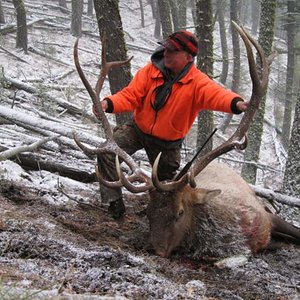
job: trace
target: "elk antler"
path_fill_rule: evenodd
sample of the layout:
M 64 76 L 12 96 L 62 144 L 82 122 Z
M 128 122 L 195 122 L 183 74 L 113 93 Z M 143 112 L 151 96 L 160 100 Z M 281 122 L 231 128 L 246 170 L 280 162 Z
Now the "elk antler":
M 95 149 L 89 148 L 82 144 L 76 134 L 74 133 L 74 139 L 76 143 L 86 155 L 96 154 L 100 155 L 104 153 L 111 153 L 115 154 L 123 160 L 128 165 L 133 174 L 129 176 L 127 180 L 124 175 L 122 176 L 119 175 L 120 179 L 117 181 L 110 182 L 103 179 L 97 167 L 96 168 L 96 174 L 100 183 L 109 187 L 114 188 L 120 187 L 124 184 L 131 192 L 139 192 L 148 190 L 154 187 L 153 186 L 150 177 L 146 175 L 142 169 L 138 167 L 133 158 L 118 146 L 114 140 L 111 127 L 107 118 L 101 107 L 99 96 L 106 76 L 111 68 L 123 66 L 130 62 L 131 58 L 124 61 L 106 62 L 106 41 L 105 36 L 102 39 L 101 71 L 97 81 L 95 89 L 93 89 L 84 74 L 79 62 L 78 53 L 78 43 L 79 39 L 77 39 L 74 45 L 74 60 L 76 68 L 81 79 L 92 100 L 96 113 L 97 118 L 103 127 L 106 140 L 105 142 Z M 132 184 L 126 184 L 134 181 L 139 181 L 145 184 L 139 187 Z M 120 169 L 118 174 L 121 174 Z
M 247 138 L 246 134 L 253 119 L 259 107 L 260 101 L 266 92 L 268 81 L 269 69 L 267 61 L 263 50 L 257 41 L 253 39 L 250 35 L 244 28 L 239 26 L 234 21 L 233 24 L 238 31 L 243 41 L 246 48 L 250 74 L 252 82 L 252 93 L 249 102 L 249 106 L 243 116 L 237 129 L 229 139 L 218 147 L 205 155 L 193 165 L 190 174 L 190 182 L 191 186 L 195 186 L 194 176 L 200 173 L 211 161 L 217 157 L 234 149 L 238 149 L 242 150 L 246 148 L 247 144 Z M 258 73 L 255 60 L 252 49 L 251 44 L 255 47 L 259 56 L 261 64 L 261 77 Z

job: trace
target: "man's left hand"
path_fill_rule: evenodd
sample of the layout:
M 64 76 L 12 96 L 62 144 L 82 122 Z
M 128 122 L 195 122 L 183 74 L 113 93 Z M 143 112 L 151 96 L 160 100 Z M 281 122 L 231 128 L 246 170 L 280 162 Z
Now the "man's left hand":
M 236 103 L 236 106 L 239 111 L 244 112 L 248 109 L 249 105 L 249 102 L 240 101 Z

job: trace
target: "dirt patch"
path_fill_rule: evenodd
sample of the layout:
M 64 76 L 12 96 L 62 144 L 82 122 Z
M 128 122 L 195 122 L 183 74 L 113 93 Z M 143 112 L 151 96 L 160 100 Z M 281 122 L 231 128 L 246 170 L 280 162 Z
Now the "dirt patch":
M 134 201 L 131 195 L 127 195 L 126 202 L 128 208 L 126 217 L 120 222 L 113 221 L 102 206 L 73 203 L 68 205 L 49 205 L 28 189 L 18 190 L 11 188 L 2 190 L 0 198 L 0 258 L 2 289 L 14 295 L 26 292 L 30 299 L 73 296 L 111 296 L 116 298 L 125 297 L 129 299 L 200 299 L 272 299 L 296 299 L 299 295 L 300 273 L 300 249 L 292 245 L 276 251 L 262 253 L 250 259 L 246 265 L 230 269 L 219 269 L 207 260 L 203 261 L 192 261 L 175 255 L 169 259 L 163 259 L 154 255 L 147 247 L 147 236 L 148 224 L 143 212 L 147 202 L 144 195 Z

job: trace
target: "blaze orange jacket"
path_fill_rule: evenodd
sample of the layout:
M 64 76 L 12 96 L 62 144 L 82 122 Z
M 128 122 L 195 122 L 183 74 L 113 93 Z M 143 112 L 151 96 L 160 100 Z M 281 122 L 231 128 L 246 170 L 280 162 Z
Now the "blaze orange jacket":
M 160 139 L 167 141 L 175 141 L 185 137 L 192 125 L 198 113 L 202 110 L 211 110 L 232 113 L 231 105 L 234 98 L 242 98 L 237 94 L 225 89 L 216 83 L 203 73 L 193 64 L 185 76 L 177 82 L 173 84 L 172 92 L 166 104 L 160 110 L 156 111 L 152 108 L 155 98 L 155 89 L 164 83 L 163 73 L 152 63 L 150 63 L 138 71 L 129 85 L 117 93 L 106 98 L 110 99 L 113 105 L 113 113 L 134 112 L 134 120 L 139 129 L 145 133 Z

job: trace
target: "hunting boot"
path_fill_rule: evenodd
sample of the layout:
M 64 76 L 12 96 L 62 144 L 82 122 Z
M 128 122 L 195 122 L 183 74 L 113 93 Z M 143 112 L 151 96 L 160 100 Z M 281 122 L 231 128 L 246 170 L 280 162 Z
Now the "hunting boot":
M 107 207 L 108 211 L 109 214 L 116 220 L 117 220 L 123 217 L 125 213 L 125 206 L 122 197 L 121 189 L 119 190 L 112 189 L 101 185 L 100 187 L 100 191 L 102 203 L 103 206 Z
M 111 188 L 107 187 L 100 183 L 100 188 L 101 202 L 104 207 L 108 206 L 108 213 L 116 220 L 117 220 L 123 217 L 125 213 L 125 206 L 122 197 L 122 192 L 121 188 Z M 108 181 L 114 181 L 118 180 L 118 176 L 115 167 L 115 155 L 108 153 L 105 154 L 97 155 L 98 168 L 99 172 L 104 179 Z

